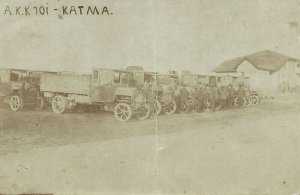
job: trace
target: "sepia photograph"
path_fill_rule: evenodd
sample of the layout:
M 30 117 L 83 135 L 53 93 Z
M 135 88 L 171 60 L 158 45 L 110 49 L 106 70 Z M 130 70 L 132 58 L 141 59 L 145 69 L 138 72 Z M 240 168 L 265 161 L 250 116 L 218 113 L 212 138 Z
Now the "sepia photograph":
M 300 0 L 111 0 L 0 0 L 0 195 L 33 194 L 75 195 L 104 194 L 145 194 L 262 195 L 300 195 Z

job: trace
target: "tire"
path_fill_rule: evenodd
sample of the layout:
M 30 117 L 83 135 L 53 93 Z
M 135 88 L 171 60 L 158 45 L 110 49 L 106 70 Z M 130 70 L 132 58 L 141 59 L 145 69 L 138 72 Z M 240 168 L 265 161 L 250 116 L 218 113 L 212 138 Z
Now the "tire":
M 249 96 L 244 98 L 246 99 L 245 104 L 244 106 L 247 107 L 251 105 L 252 105 L 252 97 Z
M 23 106 L 23 101 L 21 97 L 17 95 L 13 95 L 10 99 L 10 109 L 14 112 L 16 112 L 22 110 Z
M 259 100 L 258 96 L 251 96 L 251 104 L 254 105 L 258 105 L 259 104 Z
M 114 115 L 117 120 L 121 122 L 127 122 L 132 116 L 132 110 L 129 104 L 125 103 L 119 103 L 115 106 L 114 111 Z
M 177 109 L 177 105 L 175 101 L 176 100 L 172 100 L 167 107 L 170 108 L 171 106 L 171 109 L 164 109 L 165 114 L 170 115 L 175 113 Z
M 154 106 L 153 110 L 153 114 L 154 116 L 158 116 L 161 112 L 162 108 L 162 106 L 159 100 L 156 99 L 153 105 Z
M 234 103 L 235 107 L 237 107 L 238 109 L 239 105 L 239 99 L 240 98 L 236 97 Z M 245 107 L 246 105 L 246 100 L 247 99 L 243 98 L 243 103 L 242 107 Z
M 68 106 L 68 102 L 66 98 L 67 97 L 65 97 L 61 95 L 59 95 L 55 96 L 52 100 L 52 111 L 56 114 L 62 114 L 67 111 Z
M 205 101 L 205 105 L 203 106 L 205 106 L 204 110 L 208 112 L 209 111 L 211 110 L 211 106 L 209 101 L 207 98 Z
M 146 120 L 148 117 L 149 119 L 149 117 L 151 113 L 151 109 L 149 105 L 147 104 L 146 104 L 143 106 L 146 112 L 144 113 L 139 113 L 137 116 L 138 119 L 141 120 Z
M 237 109 L 239 106 L 239 98 L 237 96 L 234 101 L 234 105 Z

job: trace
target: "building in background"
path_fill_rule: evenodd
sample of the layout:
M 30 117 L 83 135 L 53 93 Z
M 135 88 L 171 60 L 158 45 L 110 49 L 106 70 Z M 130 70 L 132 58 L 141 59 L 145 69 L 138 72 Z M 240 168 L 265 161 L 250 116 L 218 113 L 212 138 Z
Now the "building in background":
M 268 50 L 264 50 L 259 52 L 244 56 L 235 58 L 224 62 L 212 71 L 220 76 L 244 77 L 247 78 L 249 86 L 253 90 L 278 91 L 292 91 L 300 86 L 300 60 L 289 56 L 272 51 Z

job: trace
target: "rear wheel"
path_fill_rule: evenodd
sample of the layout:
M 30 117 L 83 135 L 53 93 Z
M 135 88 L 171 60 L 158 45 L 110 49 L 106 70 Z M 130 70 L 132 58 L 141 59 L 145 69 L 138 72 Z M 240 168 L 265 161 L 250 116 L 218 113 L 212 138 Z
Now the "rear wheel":
M 66 97 L 59 95 L 55 96 L 52 100 L 52 108 L 53 112 L 57 114 L 61 114 L 65 112 L 66 111 L 68 106 L 68 102 L 66 98 Z
M 10 99 L 10 107 L 12 111 L 17 112 L 15 111 L 20 111 L 23 107 L 23 102 L 22 98 L 18 95 L 13 95 Z
M 257 96 L 251 96 L 251 104 L 256 105 L 258 105 L 260 100 L 259 101 L 259 97 Z
M 119 103 L 115 106 L 114 110 L 114 114 L 115 118 L 121 122 L 125 122 L 129 120 L 132 116 L 132 110 L 129 104 L 125 103 Z
M 240 104 L 242 105 L 240 106 L 239 98 L 237 97 L 236 96 L 235 101 L 234 103 L 235 107 L 245 107 L 246 105 L 246 100 L 244 97 L 242 101 L 244 101 Z
M 170 114 L 174 114 L 175 113 L 177 109 L 177 105 L 175 101 L 176 100 L 172 100 L 169 104 L 170 105 L 165 106 L 167 107 L 165 108 L 164 109 L 165 114 L 170 115 Z

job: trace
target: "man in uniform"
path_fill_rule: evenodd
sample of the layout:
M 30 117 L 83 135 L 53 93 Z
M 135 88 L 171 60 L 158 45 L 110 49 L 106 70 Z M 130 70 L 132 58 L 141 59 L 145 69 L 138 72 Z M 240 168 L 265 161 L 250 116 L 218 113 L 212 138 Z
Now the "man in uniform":
M 245 90 L 243 85 L 241 84 L 239 84 L 239 88 L 238 88 L 237 92 L 239 103 L 238 107 L 239 105 L 240 109 L 242 107 L 244 103 L 244 99 L 246 95 L 246 90 Z
M 226 87 L 224 86 L 221 87 L 220 98 L 220 105 L 222 110 L 226 109 L 227 107 L 227 101 L 229 97 L 229 93 Z
M 210 101 L 211 109 L 214 113 L 216 106 L 216 105 L 219 100 L 219 95 L 218 90 L 216 86 L 212 85 L 211 90 L 209 101 Z
M 230 83 L 228 87 L 229 96 L 227 102 L 227 108 L 230 108 L 228 109 L 234 108 L 234 104 L 236 93 L 236 91 Z
M 180 102 L 181 110 L 184 110 L 184 106 L 187 102 L 189 93 L 187 90 L 185 85 L 183 84 L 181 89 L 180 90 Z
M 203 83 L 199 83 L 199 85 L 197 87 L 196 92 L 197 108 L 197 112 L 199 113 L 203 111 L 204 110 L 205 96 L 206 98 L 205 90 L 202 84 Z
M 153 91 L 152 84 L 145 82 L 144 85 L 144 94 L 147 100 L 148 102 L 149 100 L 150 108 L 150 117 L 153 118 L 155 113 L 154 106 L 155 108 L 155 100 L 153 95 Z
M 180 103 L 180 90 L 177 84 L 175 84 L 174 87 L 174 98 L 177 106 L 176 111 L 176 113 L 180 113 L 181 104 Z
M 204 105 L 205 110 L 207 106 L 210 106 L 208 105 L 209 103 L 211 91 L 211 89 L 208 84 L 206 84 L 204 90 L 205 90 Z

